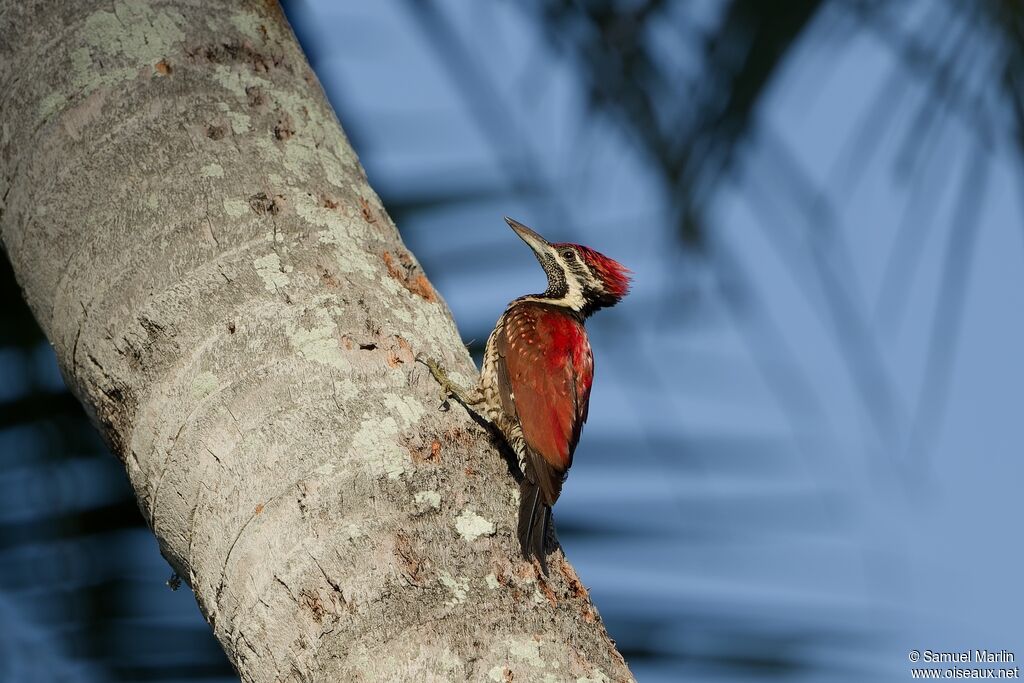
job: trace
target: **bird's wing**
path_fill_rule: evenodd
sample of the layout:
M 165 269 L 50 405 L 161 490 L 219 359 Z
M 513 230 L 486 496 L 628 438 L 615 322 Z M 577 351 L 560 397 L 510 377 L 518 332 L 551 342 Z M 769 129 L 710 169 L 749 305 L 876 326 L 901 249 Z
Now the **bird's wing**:
M 498 340 L 499 374 L 507 377 L 507 391 L 503 387 L 502 403 L 513 405 L 526 442 L 532 474 L 544 494 L 546 504 L 552 505 L 558 497 L 565 474 L 568 469 L 586 417 L 593 374 L 593 360 L 585 329 L 576 318 L 556 307 L 525 303 L 517 305 L 510 310 Z

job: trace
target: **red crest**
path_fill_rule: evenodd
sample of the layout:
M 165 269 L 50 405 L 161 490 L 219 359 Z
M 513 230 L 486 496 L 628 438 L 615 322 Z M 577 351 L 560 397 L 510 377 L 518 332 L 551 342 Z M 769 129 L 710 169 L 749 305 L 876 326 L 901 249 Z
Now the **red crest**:
M 605 290 L 608 294 L 619 300 L 628 294 L 631 282 L 631 271 L 620 263 L 586 246 L 575 244 L 562 243 L 551 245 L 555 247 L 570 246 L 576 250 L 595 274 L 601 279 Z

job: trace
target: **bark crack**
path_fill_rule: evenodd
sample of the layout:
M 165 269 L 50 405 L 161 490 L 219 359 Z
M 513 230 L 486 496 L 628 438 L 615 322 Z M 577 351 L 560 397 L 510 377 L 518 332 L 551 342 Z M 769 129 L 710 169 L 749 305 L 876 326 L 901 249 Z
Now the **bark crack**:
M 301 477 L 296 481 L 290 483 L 282 490 L 273 496 L 260 506 L 254 509 L 235 536 L 226 554 L 220 574 L 220 580 L 216 591 L 215 606 L 218 612 L 220 611 L 222 597 L 226 582 L 226 578 L 233 552 L 242 536 L 254 519 L 268 512 L 273 505 L 297 486 L 298 482 L 307 478 L 308 474 Z

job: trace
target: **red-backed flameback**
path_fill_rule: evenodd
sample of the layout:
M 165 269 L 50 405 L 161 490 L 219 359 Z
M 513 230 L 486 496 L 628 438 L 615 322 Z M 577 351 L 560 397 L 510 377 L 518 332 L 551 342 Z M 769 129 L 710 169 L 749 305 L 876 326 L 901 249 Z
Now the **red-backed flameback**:
M 593 375 L 593 356 L 583 321 L 596 310 L 614 305 L 629 292 L 629 271 L 617 262 L 585 246 L 567 243 L 551 243 L 526 226 L 506 217 L 507 223 L 531 249 L 547 275 L 548 287 L 542 294 L 522 296 L 510 302 L 487 340 L 479 385 L 470 391 L 454 385 L 434 361 L 423 360 L 446 391 L 500 432 L 517 456 L 523 476 L 520 485 L 518 536 L 525 558 L 536 557 L 547 574 L 545 552 L 551 518 L 551 509 L 559 496 L 587 415 Z

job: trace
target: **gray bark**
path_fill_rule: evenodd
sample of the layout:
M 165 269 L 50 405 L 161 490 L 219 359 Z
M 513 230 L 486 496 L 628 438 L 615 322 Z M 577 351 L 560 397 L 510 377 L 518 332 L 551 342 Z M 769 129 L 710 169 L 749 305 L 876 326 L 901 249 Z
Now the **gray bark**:
M 203 613 L 243 680 L 623 680 L 632 678 L 569 563 L 553 556 L 550 580 L 519 558 L 514 535 L 517 490 L 506 464 L 486 433 L 459 407 L 441 412 L 438 387 L 414 357 L 419 351 L 441 360 L 464 385 L 477 375 L 450 316 L 381 207 L 276 2 L 0 0 L 0 236 L 31 308 L 56 351 L 64 376 L 122 462 L 165 557 L 192 588 Z

